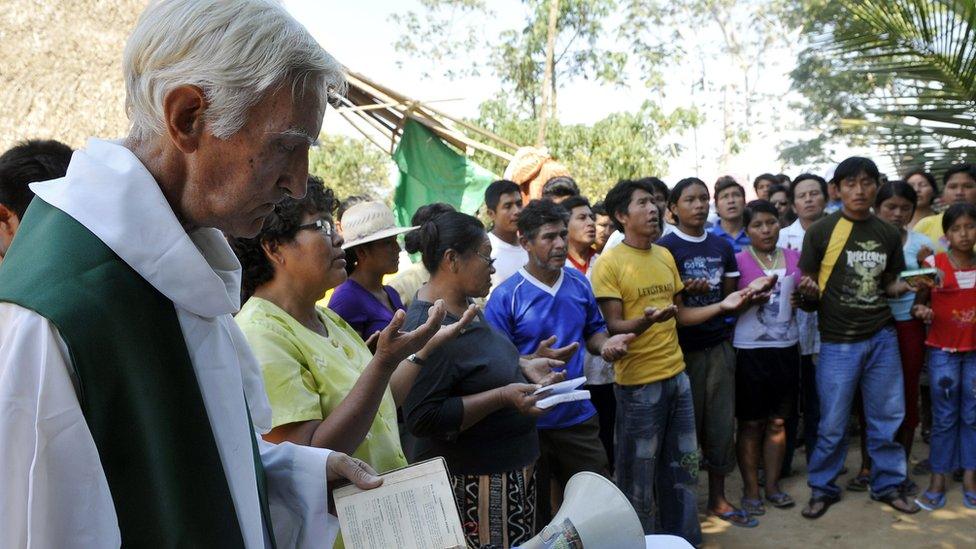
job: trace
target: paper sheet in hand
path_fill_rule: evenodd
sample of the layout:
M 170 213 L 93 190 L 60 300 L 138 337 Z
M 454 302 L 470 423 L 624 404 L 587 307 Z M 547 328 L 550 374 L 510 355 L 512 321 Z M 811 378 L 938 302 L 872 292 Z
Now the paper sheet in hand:
M 582 376 L 580 377 L 541 387 L 532 394 L 536 395 L 547 392 L 552 395 L 568 393 L 574 390 L 586 382 L 586 376 Z
M 536 402 L 536 406 L 541 409 L 546 409 L 561 403 L 582 400 L 588 400 L 592 397 L 588 390 L 572 390 L 572 391 L 560 393 L 543 398 Z
M 332 492 L 345 546 L 351 549 L 385 549 L 394 547 L 405 549 L 423 549 L 464 548 L 466 543 L 445 462 L 442 458 L 435 458 L 381 475 L 384 480 L 383 485 L 373 490 L 361 490 L 351 485 L 338 488 Z

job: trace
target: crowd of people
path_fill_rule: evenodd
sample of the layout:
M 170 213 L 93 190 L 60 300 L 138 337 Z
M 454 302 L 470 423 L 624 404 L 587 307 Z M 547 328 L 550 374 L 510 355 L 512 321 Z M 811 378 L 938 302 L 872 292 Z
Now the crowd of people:
M 781 485 L 802 446 L 811 494 L 801 514 L 815 520 L 841 499 L 842 485 L 905 513 L 940 509 L 958 481 L 966 508 L 976 504 L 976 166 L 952 165 L 940 179 L 922 170 L 889 180 L 869 158 L 851 157 L 838 164 L 830 177 L 762 174 L 752 182 L 753 201 L 736 178 L 623 179 L 591 203 L 567 169 L 539 149 L 521 149 L 502 178 L 486 187 L 483 220 L 441 202 L 423 206 L 400 228 L 387 204 L 373 197 L 339 197 L 307 168 L 307 150 L 321 126 L 322 94 L 295 91 L 337 89 L 338 66 L 281 7 L 249 0 L 232 5 L 174 0 L 149 7 L 127 48 L 126 65 L 132 132 L 124 143 L 94 140 L 78 152 L 54 140 L 27 140 L 0 155 L 0 431 L 6 490 L 0 502 L 0 545 L 74 546 L 84 539 L 97 545 L 290 546 L 331 539 L 326 483 L 347 477 L 363 489 L 379 485 L 379 474 L 434 457 L 445 459 L 469 547 L 509 547 L 526 543 L 557 513 L 567 480 L 584 470 L 611 478 L 630 501 L 647 533 L 673 534 L 702 545 L 697 475 L 707 473 L 707 513 L 736 527 L 756 527 L 765 513 L 798 505 Z M 232 94 L 205 96 L 192 70 L 208 71 L 215 89 L 238 89 L 240 73 L 221 83 L 210 63 L 248 66 L 237 55 L 270 73 L 253 77 L 253 102 L 242 107 Z M 581 381 L 589 396 L 541 408 L 546 386 L 565 380 Z M 911 479 L 909 458 L 919 425 L 930 455 L 912 471 L 931 475 L 924 490 Z M 859 424 L 862 463 L 843 483 L 851 423 Z M 725 481 L 739 469 L 743 493 L 729 494 Z M 168 77 L 165 98 L 150 89 Z

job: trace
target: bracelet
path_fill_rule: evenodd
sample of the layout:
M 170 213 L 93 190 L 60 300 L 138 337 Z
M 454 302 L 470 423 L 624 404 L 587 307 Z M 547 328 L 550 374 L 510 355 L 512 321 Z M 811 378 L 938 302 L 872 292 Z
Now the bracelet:
M 418 366 L 423 367 L 427 365 L 426 359 L 420 357 L 415 353 L 408 356 L 406 360 L 412 362 Z

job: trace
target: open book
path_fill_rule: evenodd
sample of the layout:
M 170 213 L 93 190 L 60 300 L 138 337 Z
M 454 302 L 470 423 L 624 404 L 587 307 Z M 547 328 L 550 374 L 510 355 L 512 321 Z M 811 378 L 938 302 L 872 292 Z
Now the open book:
M 466 544 L 445 461 L 439 457 L 383 474 L 384 483 L 374 490 L 362 490 L 352 485 L 343 486 L 332 491 L 345 547 L 351 549 L 384 549 L 396 547 L 402 549 L 445 549 L 464 548 Z

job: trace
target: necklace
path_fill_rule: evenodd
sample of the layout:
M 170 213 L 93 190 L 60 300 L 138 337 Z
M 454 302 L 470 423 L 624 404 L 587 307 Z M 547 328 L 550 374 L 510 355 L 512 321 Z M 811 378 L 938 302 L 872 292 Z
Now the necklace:
M 969 265 L 963 266 L 954 256 L 954 251 L 951 250 L 946 254 L 952 265 L 956 270 L 969 270 L 973 269 L 972 260 L 970 257 L 968 260 Z
M 771 253 L 762 252 L 761 255 L 765 256 L 766 261 L 762 260 L 754 247 L 750 245 L 748 248 L 751 255 L 764 270 L 771 270 L 776 268 L 779 263 L 782 256 L 782 251 L 778 247 Z

